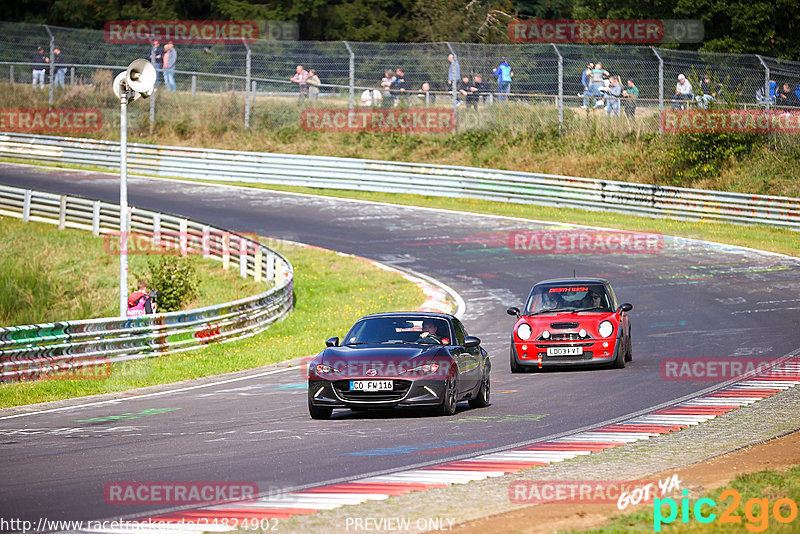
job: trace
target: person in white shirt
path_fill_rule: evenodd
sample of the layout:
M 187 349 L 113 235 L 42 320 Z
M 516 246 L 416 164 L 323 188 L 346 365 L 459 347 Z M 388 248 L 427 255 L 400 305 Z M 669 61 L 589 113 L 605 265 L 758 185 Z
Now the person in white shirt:
M 690 101 L 694 99 L 693 88 L 690 82 L 686 78 L 684 74 L 679 74 L 676 86 L 676 91 L 673 104 L 673 109 L 683 109 L 685 106 L 685 102 Z

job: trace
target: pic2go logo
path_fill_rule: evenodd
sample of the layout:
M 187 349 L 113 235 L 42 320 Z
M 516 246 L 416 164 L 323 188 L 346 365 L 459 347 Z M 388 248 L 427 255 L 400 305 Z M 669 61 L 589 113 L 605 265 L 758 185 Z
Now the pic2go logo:
M 673 498 L 654 499 L 653 527 L 654 532 L 660 532 L 663 524 L 672 524 L 677 518 L 680 510 L 681 523 L 689 523 L 691 513 L 696 521 L 705 524 L 711 523 L 717 520 L 717 514 L 712 511 L 718 505 L 713 499 L 707 498 L 698 499 L 692 506 L 688 497 L 689 491 L 683 489 L 680 507 Z M 782 498 L 777 500 L 770 509 L 769 500 L 765 498 L 751 498 L 744 504 L 744 515 L 747 521 L 745 528 L 751 532 L 764 532 L 769 527 L 770 510 L 775 521 L 782 524 L 787 524 L 797 519 L 798 511 L 796 503 L 791 498 Z M 742 524 L 742 517 L 734 514 L 742 500 L 740 493 L 736 490 L 729 489 L 722 492 L 719 497 L 721 501 L 731 498 L 732 502 L 719 516 L 718 523 Z M 668 507 L 668 513 L 664 517 L 664 507 Z

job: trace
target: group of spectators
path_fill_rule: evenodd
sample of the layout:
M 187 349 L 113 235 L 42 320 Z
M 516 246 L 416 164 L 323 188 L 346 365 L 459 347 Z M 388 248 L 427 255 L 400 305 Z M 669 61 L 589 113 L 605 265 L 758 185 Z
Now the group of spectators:
M 33 65 L 32 70 L 32 84 L 33 88 L 39 87 L 44 90 L 46 74 L 49 69 L 50 57 L 46 55 L 44 47 L 39 46 L 33 55 L 32 60 Z M 61 52 L 60 48 L 56 47 L 53 51 L 54 81 L 53 81 L 54 87 L 65 87 L 65 81 L 67 69 L 65 65 L 65 60 Z
M 290 79 L 291 82 L 298 84 L 299 88 L 300 99 L 316 99 L 319 97 L 321 81 L 314 69 L 307 70 L 301 65 L 297 65 L 295 73 Z
M 582 109 L 590 109 L 590 99 L 592 108 L 605 108 L 608 116 L 619 117 L 620 103 L 623 103 L 626 116 L 634 118 L 640 91 L 631 77 L 626 80 L 626 85 L 623 89 L 621 77 L 617 75 L 613 75 L 608 71 L 604 69 L 602 62 L 588 62 L 586 69 L 582 73 L 581 82 L 585 91 L 580 95 L 583 96 Z
M 161 70 L 163 80 L 166 90 L 171 91 L 176 91 L 176 87 L 174 75 L 177 62 L 178 53 L 172 41 L 167 42 L 162 48 L 159 40 L 154 40 L 147 56 L 148 60 L 152 63 L 157 70 Z M 156 80 L 156 88 L 158 85 L 158 77 Z

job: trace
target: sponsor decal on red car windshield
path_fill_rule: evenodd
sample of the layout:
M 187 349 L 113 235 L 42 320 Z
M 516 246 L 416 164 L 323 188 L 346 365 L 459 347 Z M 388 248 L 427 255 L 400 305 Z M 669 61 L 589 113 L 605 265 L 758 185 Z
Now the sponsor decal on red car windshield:
M 584 292 L 588 291 L 588 287 L 565 287 L 561 288 L 550 288 L 549 291 L 551 293 L 574 292 Z

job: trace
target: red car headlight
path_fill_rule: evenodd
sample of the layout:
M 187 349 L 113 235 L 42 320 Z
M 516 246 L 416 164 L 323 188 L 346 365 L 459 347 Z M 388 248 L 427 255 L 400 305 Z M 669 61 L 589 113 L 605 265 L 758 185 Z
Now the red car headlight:
M 525 323 L 521 323 L 517 328 L 517 336 L 522 340 L 528 340 L 532 334 L 532 330 L 529 324 Z

